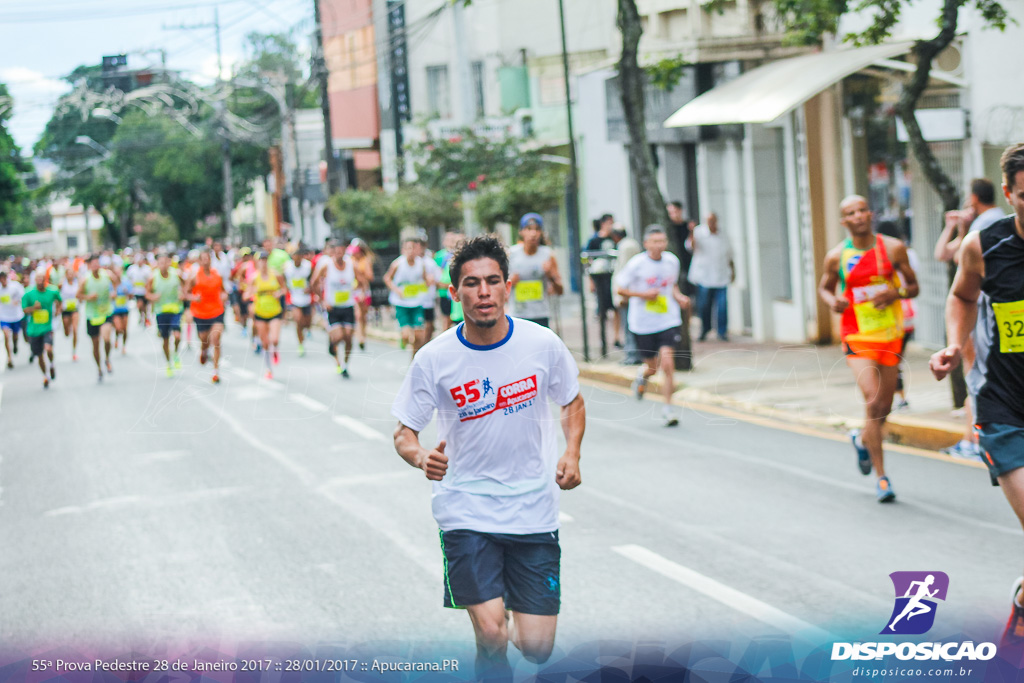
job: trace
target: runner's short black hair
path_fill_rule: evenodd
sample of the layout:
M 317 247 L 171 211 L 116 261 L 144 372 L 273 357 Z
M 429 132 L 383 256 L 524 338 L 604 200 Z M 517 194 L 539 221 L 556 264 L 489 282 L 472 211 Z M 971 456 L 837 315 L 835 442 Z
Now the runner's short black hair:
M 1024 143 L 1018 143 L 1007 148 L 1003 153 L 1000 160 L 1001 168 L 1006 186 L 1012 190 L 1015 182 L 1017 173 L 1024 171 Z
M 971 181 L 970 190 L 980 203 L 987 205 L 991 205 L 995 204 L 995 187 L 993 183 L 986 178 L 976 178 Z
M 457 289 L 460 281 L 462 266 L 467 262 L 483 258 L 489 258 L 497 262 L 506 282 L 509 276 L 509 267 L 508 256 L 503 244 L 495 237 L 491 235 L 482 235 L 466 241 L 455 253 L 450 263 L 451 281 Z

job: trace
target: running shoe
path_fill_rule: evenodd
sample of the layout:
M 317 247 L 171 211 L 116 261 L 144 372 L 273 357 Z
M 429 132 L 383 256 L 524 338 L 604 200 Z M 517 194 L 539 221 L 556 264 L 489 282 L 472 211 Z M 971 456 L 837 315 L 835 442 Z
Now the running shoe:
M 849 434 L 852 443 L 855 449 L 857 456 L 857 463 L 860 473 L 866 476 L 872 472 L 872 465 L 869 451 L 863 445 L 861 437 L 861 430 L 851 430 Z
M 113 368 L 111 363 L 109 359 L 107 359 L 105 365 L 106 363 L 107 374 L 112 374 L 113 372 Z
M 895 502 L 896 497 L 887 475 L 879 478 L 876 484 L 876 498 L 879 503 Z
M 643 374 L 643 367 L 641 367 L 631 385 L 631 387 L 637 400 L 641 400 L 643 399 L 647 384 L 647 379 Z
M 43 386 L 44 390 L 48 389 L 50 381 L 49 378 L 44 377 L 43 382 Z
M 305 355 L 305 350 L 304 345 L 300 344 L 298 346 L 298 353 L 299 357 L 304 357 Z
M 182 367 L 182 363 L 179 355 L 175 353 L 174 358 L 174 368 L 177 369 L 181 369 Z
M 402 338 L 399 345 L 400 350 L 404 350 L 405 349 L 407 345 L 406 340 Z
M 341 375 L 343 371 L 343 370 L 342 366 L 338 365 L 336 367 L 336 374 Z
M 99 372 L 97 381 L 98 383 L 102 383 L 103 381 L 103 376 L 102 372 Z
M 365 342 L 359 342 L 358 346 L 361 351 L 365 351 L 366 345 L 365 347 Z
M 174 371 L 172 367 L 173 366 L 168 365 L 165 371 L 166 376 L 169 378 L 173 377 Z
M 199 359 L 200 365 L 205 365 L 207 361 L 207 353 L 206 349 L 202 349 L 200 353 L 200 355 Z
M 666 418 L 665 427 L 675 427 L 679 425 L 679 419 L 674 416 L 669 416 Z
M 13 369 L 14 369 L 14 364 L 10 361 L 9 360 L 6 366 L 8 370 Z
M 272 362 L 274 365 L 278 365 L 280 361 L 279 358 L 279 354 L 277 350 L 275 350 L 272 354 Z
M 342 378 L 349 379 L 350 377 L 349 373 L 347 369 L 342 369 L 341 373 Z
M 273 373 L 269 370 L 265 373 L 264 378 L 268 380 L 273 380 Z
M 219 384 L 221 380 L 218 374 L 214 374 L 212 377 L 212 383 L 215 384 Z
M 966 439 L 962 439 L 956 444 L 950 447 L 941 450 L 941 452 L 955 458 L 970 460 L 981 462 L 982 458 L 980 450 L 977 444 L 972 441 Z
M 1024 608 L 1018 604 L 1017 599 L 1022 589 L 1022 583 L 1024 583 L 1024 577 L 1018 577 L 1013 585 L 1011 597 L 1011 613 L 999 643 L 999 650 L 1012 648 L 1019 649 L 1024 648 Z
M 894 410 L 898 412 L 909 410 L 909 402 L 905 398 L 897 399 Z
M 73 362 L 77 362 L 78 361 L 78 357 L 77 354 L 73 354 L 72 359 Z
M 50 378 L 51 380 L 55 380 L 56 376 L 55 366 L 51 365 L 49 370 Z

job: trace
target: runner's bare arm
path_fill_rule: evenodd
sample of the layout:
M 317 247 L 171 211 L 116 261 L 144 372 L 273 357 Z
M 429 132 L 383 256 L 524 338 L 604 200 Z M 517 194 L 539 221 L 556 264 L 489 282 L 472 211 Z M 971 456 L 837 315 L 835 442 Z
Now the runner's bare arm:
M 551 293 L 555 295 L 563 295 L 564 289 L 558 267 L 557 261 L 553 254 L 545 264 L 545 272 L 551 283 Z
M 397 263 L 392 263 L 389 267 L 387 271 L 384 276 L 384 281 L 389 290 L 400 294 L 399 290 L 395 287 L 393 283 L 393 279 L 394 275 L 397 270 Z
M 829 252 L 826 256 L 824 264 L 824 273 L 818 287 L 819 296 L 833 312 L 842 313 L 847 307 L 849 303 L 846 299 L 836 295 L 836 289 L 839 283 L 839 268 L 840 250 L 836 248 Z
M 920 289 L 916 274 L 910 264 L 906 246 L 902 242 L 896 241 L 898 243 L 894 249 L 895 257 L 893 261 L 894 268 L 900 273 L 901 279 L 903 286 L 906 291 L 906 298 L 914 298 L 919 295 Z
M 963 241 L 959 255 L 959 265 L 946 302 L 946 326 L 948 346 L 932 356 L 929 365 L 934 376 L 940 380 L 960 364 L 962 349 L 974 328 L 977 317 L 977 304 L 984 275 L 984 261 L 981 250 L 980 233 L 975 232 L 968 235 Z
M 691 301 L 689 297 L 683 294 L 679 288 L 678 283 L 673 285 L 673 296 L 682 309 L 689 310 L 691 303 Z
M 581 452 L 581 443 L 585 429 L 586 413 L 584 401 L 580 393 L 572 401 L 561 408 L 561 422 L 566 441 L 566 450 L 556 466 L 556 481 L 561 489 L 566 490 L 573 489 L 581 483 L 579 464 Z
M 448 459 L 444 452 L 447 444 L 443 439 L 437 447 L 429 451 L 420 444 L 418 432 L 399 422 L 394 433 L 394 443 L 396 451 L 404 460 L 412 466 L 423 470 L 427 478 L 434 481 L 440 481 L 445 475 L 448 465 Z

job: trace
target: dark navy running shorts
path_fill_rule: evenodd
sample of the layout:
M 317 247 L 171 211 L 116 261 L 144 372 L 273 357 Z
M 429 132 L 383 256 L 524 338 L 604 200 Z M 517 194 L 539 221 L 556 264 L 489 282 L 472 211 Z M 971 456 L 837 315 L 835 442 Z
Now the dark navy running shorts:
M 516 612 L 535 615 L 558 615 L 560 606 L 560 548 L 557 531 L 524 535 L 486 533 L 468 530 L 440 531 L 441 544 L 444 557 L 444 606 L 452 608 L 463 608 L 503 597 L 506 608 Z
M 975 424 L 979 446 L 982 451 L 984 462 L 988 467 L 991 479 L 993 485 L 998 485 L 997 477 L 1024 466 L 1024 428 L 999 423 Z

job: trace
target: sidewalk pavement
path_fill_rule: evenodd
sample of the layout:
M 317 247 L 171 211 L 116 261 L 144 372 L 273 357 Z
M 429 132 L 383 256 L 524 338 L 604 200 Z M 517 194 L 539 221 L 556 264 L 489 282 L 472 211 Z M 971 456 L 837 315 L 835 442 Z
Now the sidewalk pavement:
M 676 372 L 674 402 L 685 407 L 717 406 L 828 431 L 843 431 L 864 426 L 863 400 L 839 345 L 825 346 L 762 343 L 736 336 L 725 342 L 715 340 L 712 334 L 707 342 L 694 342 L 692 371 Z M 933 450 L 953 445 L 961 438 L 966 426 L 965 417 L 953 415 L 950 384 L 935 381 L 928 368 L 929 351 L 912 343 L 907 350 L 903 372 L 908 408 L 893 412 L 888 420 L 887 437 L 891 442 Z M 583 362 L 581 325 L 578 298 L 573 302 L 562 296 L 559 315 L 552 315 L 552 327 L 557 329 L 577 359 L 583 378 L 627 388 L 636 376 L 636 366 L 622 365 L 623 351 L 612 348 L 611 323 L 608 327 L 609 356 L 601 357 L 596 313 L 588 314 L 589 362 Z M 375 338 L 397 342 L 398 335 L 392 312 L 382 311 L 382 322 L 371 324 L 368 333 Z M 660 372 L 648 385 L 648 400 L 660 400 Z M 699 321 L 692 320 L 695 341 L 699 333 Z

